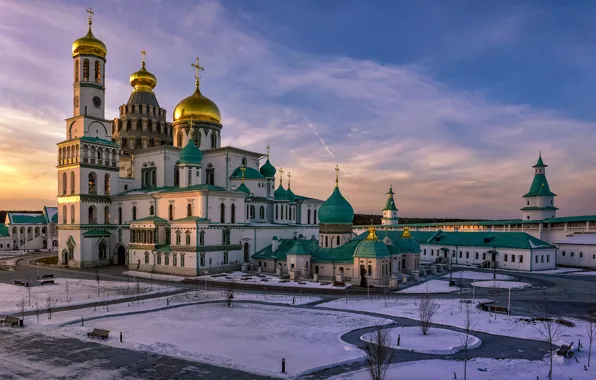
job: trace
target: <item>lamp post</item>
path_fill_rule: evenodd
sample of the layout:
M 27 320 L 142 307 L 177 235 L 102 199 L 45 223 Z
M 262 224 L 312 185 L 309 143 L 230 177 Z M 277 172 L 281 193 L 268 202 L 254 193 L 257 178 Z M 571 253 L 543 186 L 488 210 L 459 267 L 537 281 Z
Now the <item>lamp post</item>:
M 496 276 L 497 258 L 497 253 L 498 253 L 495 249 L 495 247 L 493 247 L 493 249 L 489 251 L 486 252 L 490 254 L 491 254 L 493 259 L 493 280 L 496 280 Z

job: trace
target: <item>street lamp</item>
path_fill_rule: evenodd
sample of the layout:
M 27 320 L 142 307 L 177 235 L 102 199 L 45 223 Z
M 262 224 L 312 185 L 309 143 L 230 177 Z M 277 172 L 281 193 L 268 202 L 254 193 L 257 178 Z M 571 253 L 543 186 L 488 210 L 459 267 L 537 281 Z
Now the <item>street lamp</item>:
M 496 280 L 496 276 L 497 258 L 497 253 L 498 253 L 495 249 L 495 247 L 493 247 L 493 249 L 489 251 L 486 252 L 490 254 L 491 254 L 493 263 L 493 280 Z

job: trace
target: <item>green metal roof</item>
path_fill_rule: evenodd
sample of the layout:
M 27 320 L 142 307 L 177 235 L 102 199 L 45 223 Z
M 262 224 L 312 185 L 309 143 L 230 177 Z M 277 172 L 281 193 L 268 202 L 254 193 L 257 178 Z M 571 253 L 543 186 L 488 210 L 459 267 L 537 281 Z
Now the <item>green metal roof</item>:
M 186 217 L 178 219 L 175 219 L 174 222 L 185 222 L 189 221 L 200 222 L 210 222 L 210 220 L 196 216 L 188 216 Z
M 546 196 L 556 196 L 556 194 L 552 193 L 549 187 L 545 174 L 535 174 L 529 191 L 522 197 Z
M 386 244 L 381 241 L 377 240 L 371 240 L 365 239 L 360 242 L 357 246 L 354 252 L 354 257 L 365 258 L 384 258 L 390 256 L 390 252 Z
M 251 193 L 249 188 L 243 183 L 241 183 L 241 184 L 236 190 L 244 193 L 249 194 Z
M 540 153 L 539 156 L 537 163 L 533 166 L 534 168 L 539 167 L 546 167 L 548 166 L 544 164 Z
M 287 255 L 290 251 L 295 252 L 299 252 L 303 255 L 310 254 L 312 262 L 344 262 L 348 263 L 353 262 L 353 256 L 356 246 L 361 242 L 353 240 L 346 243 L 339 247 L 333 248 L 325 248 L 319 247 L 319 241 L 312 239 L 308 240 L 286 239 L 280 239 L 278 242 L 278 249 L 274 253 L 270 245 L 251 256 L 257 260 L 276 260 L 287 261 Z
M 286 255 L 311 255 L 311 251 L 308 248 L 309 241 L 307 240 L 297 240 L 291 247 L 291 248 L 287 250 Z
M 84 136 L 83 136 L 79 138 L 79 140 L 87 142 L 99 144 L 108 145 L 116 147 L 121 147 L 119 145 L 109 140 L 102 139 L 98 137 Z
M 9 236 L 9 231 L 8 227 L 2 224 L 0 224 L 0 236 Z
M 278 201 L 282 201 L 287 200 L 287 192 L 280 183 L 279 187 L 274 191 L 274 200 Z
M 200 165 L 203 155 L 202 151 L 197 147 L 192 139 L 189 139 L 187 145 L 180 151 L 179 155 L 179 159 L 181 164 L 192 165 Z
M 171 252 L 171 248 L 170 244 L 164 244 L 166 245 L 159 246 L 155 251 L 158 253 L 167 253 Z
M 292 191 L 290 187 L 290 185 L 287 190 L 287 197 L 288 201 L 293 202 L 295 202 L 296 198 L 296 196 Z
M 586 215 L 584 216 L 576 216 L 558 217 L 545 219 L 544 222 L 549 223 L 554 223 L 573 222 L 577 222 L 596 221 L 596 215 Z
M 229 191 L 223 187 L 213 185 L 205 184 L 201 184 L 188 187 L 179 187 L 171 186 L 155 188 L 135 189 L 125 191 L 116 195 L 118 196 L 127 195 L 131 195 L 131 193 L 155 193 L 153 192 L 162 193 L 170 193 L 192 191 L 210 190 L 215 191 Z
M 245 169 L 244 176 L 245 179 L 263 179 L 265 178 L 259 171 L 255 169 L 250 167 L 246 167 Z M 239 179 L 242 178 L 242 172 L 240 166 L 233 171 L 233 172 L 230 178 L 235 178 Z
M 343 196 L 340 191 L 338 186 L 336 186 L 331 195 L 319 208 L 318 217 L 320 223 L 325 224 L 351 224 L 354 217 L 354 210 L 350 204 Z
M 268 158 L 267 161 L 260 168 L 260 173 L 265 177 L 269 178 L 273 178 L 276 173 L 276 169 L 270 162 Z
M 46 216 L 42 213 L 33 213 L 29 214 L 25 213 L 9 213 L 7 214 L 10 224 L 47 224 Z
M 547 211 L 558 210 L 558 208 L 553 206 L 546 206 L 542 207 L 532 206 L 528 206 L 520 209 L 520 210 L 525 211 L 534 211 L 543 210 Z
M 383 211 L 389 210 L 394 211 L 398 211 L 398 210 L 395 204 L 393 196 L 395 194 L 394 193 L 391 186 L 388 193 L 388 198 L 386 202 L 385 206 L 383 209 Z
M 89 230 L 85 232 L 82 234 L 83 236 L 88 238 L 97 237 L 108 237 L 112 235 L 106 230 L 100 229 L 92 229 L 94 230 Z
M 410 231 L 410 233 L 420 244 L 426 244 L 452 246 L 473 246 L 475 247 L 525 249 L 538 248 L 554 248 L 554 246 L 532 236 L 524 232 L 447 232 L 439 230 L 440 231 Z M 387 231 L 391 239 L 392 233 L 396 235 L 401 231 Z
M 163 224 L 167 224 L 169 222 L 165 219 L 160 217 L 154 216 L 150 216 L 148 217 L 147 217 L 131 221 L 130 223 L 151 222 Z
M 57 223 L 58 219 L 58 208 L 56 207 L 52 207 L 44 206 L 43 211 L 43 213 L 47 223 Z
M 379 239 L 383 240 L 386 237 L 390 238 L 392 245 L 387 246 L 393 254 L 414 253 L 418 253 L 421 251 L 419 241 L 413 236 L 413 232 L 411 230 L 409 238 L 404 236 L 404 232 L 400 231 L 385 231 L 381 229 L 376 229 L 376 233 Z M 365 240 L 369 233 L 370 232 L 365 232 L 352 239 L 355 240 Z

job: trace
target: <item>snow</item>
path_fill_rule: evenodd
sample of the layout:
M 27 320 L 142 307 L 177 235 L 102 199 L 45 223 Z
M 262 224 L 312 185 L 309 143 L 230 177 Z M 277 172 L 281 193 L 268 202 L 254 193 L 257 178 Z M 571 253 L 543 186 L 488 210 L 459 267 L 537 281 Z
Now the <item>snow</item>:
M 596 276 L 596 271 L 589 271 L 583 272 L 584 271 L 580 272 L 570 273 L 571 275 L 588 276 Z
M 574 268 L 556 268 L 558 269 L 537 271 L 533 272 L 533 274 L 564 274 L 582 271 L 582 269 Z
M 99 293 L 98 297 L 98 286 L 96 280 L 67 279 L 55 278 L 55 284 L 37 285 L 36 279 L 30 279 L 31 284 L 30 288 L 8 284 L 0 283 L 0 313 L 14 313 L 21 309 L 15 305 L 25 298 L 25 310 L 35 310 L 35 302 L 41 310 L 48 297 L 56 301 L 55 307 L 70 305 L 79 305 L 93 302 L 113 300 L 134 296 L 137 291 L 136 284 L 132 282 L 104 281 L 100 279 Z M 153 284 L 139 283 L 139 293 L 144 294 L 155 294 L 175 290 L 176 288 Z M 69 287 L 69 301 L 66 297 L 66 282 Z M 27 288 L 31 290 L 31 306 L 29 306 L 29 296 Z
M 465 334 L 449 330 L 436 328 L 431 328 L 426 336 L 422 334 L 420 327 L 397 327 L 388 329 L 388 345 L 393 348 L 397 349 L 429 354 L 452 354 L 464 349 L 466 338 Z M 471 334 L 468 338 L 468 349 L 473 349 L 479 347 L 483 341 Z M 375 331 L 362 336 L 361 339 L 365 341 L 374 341 Z M 398 336 L 400 339 L 400 346 L 397 345 Z
M 505 336 L 544 341 L 543 335 L 539 332 L 543 326 L 539 323 L 529 323 L 520 319 L 527 316 L 511 316 L 500 314 L 493 314 L 479 310 L 475 307 L 477 302 L 488 302 L 493 300 L 484 300 L 476 299 L 472 305 L 472 318 L 476 331 Z M 345 298 L 316 305 L 316 307 L 330 308 L 341 310 L 351 310 L 364 311 L 419 320 L 418 300 L 414 298 L 397 298 L 386 300 L 381 298 L 377 299 L 363 299 L 349 298 L 347 304 Z M 439 305 L 439 310 L 433 321 L 434 323 L 463 328 L 465 309 L 459 299 L 434 299 Z M 585 340 L 586 322 L 570 318 L 564 318 L 574 323 L 575 327 L 560 326 L 561 333 L 555 340 L 555 344 L 567 344 L 580 339 Z M 502 292 L 502 301 L 507 302 L 506 292 Z
M 172 275 L 158 274 L 148 272 L 134 271 L 126 271 L 121 274 L 126 276 L 135 277 L 154 280 L 174 282 L 180 282 L 185 280 L 185 277 Z
M 523 282 L 509 281 L 478 281 L 471 284 L 473 287 L 488 288 L 516 289 L 531 287 L 532 285 L 528 283 Z
M 549 365 L 548 361 L 532 361 L 516 359 L 499 359 L 477 358 L 467 361 L 467 375 L 469 379 L 478 380 L 525 380 L 548 379 Z M 424 360 L 390 365 L 386 375 L 385 379 L 433 380 L 454 379 L 453 374 L 457 373 L 457 379 L 463 379 L 464 361 L 444 360 Z M 596 366 L 588 367 L 588 371 L 583 370 L 583 365 L 587 363 L 587 354 L 581 352 L 576 354 L 580 361 L 579 365 L 574 359 L 565 360 L 557 356 L 553 363 L 553 379 L 558 380 L 568 379 L 579 380 L 593 380 L 596 376 Z M 370 375 L 364 370 L 353 372 L 333 377 L 329 380 L 370 380 Z
M 286 358 L 286 371 L 290 377 L 316 369 L 361 359 L 363 354 L 361 350 L 340 340 L 341 335 L 355 329 L 376 325 L 390 324 L 392 320 L 346 313 L 263 305 L 251 305 L 238 303 L 228 307 L 224 304 L 200 304 L 136 315 L 118 316 L 85 322 L 85 327 L 69 326 L 53 329 L 54 333 L 86 339 L 86 333 L 95 327 L 113 330 L 108 340 L 97 342 L 119 347 L 154 352 L 181 358 L 201 361 L 255 373 L 280 376 L 281 359 Z M 119 331 L 123 333 L 123 343 L 119 342 Z
M 457 272 L 453 272 L 453 279 L 457 279 L 462 278 L 462 279 L 481 280 L 493 280 L 493 273 L 482 272 L 468 271 L 459 271 Z M 499 274 L 495 275 L 497 280 L 509 280 L 513 278 L 506 275 Z M 443 275 L 443 278 L 449 278 L 451 274 Z
M 449 282 L 441 280 L 430 280 L 425 283 L 407 288 L 398 292 L 401 293 L 447 293 L 456 292 L 461 289 L 457 287 L 449 287 Z
M 332 286 L 332 282 L 328 281 L 322 282 L 315 282 L 306 280 L 302 280 L 298 282 L 287 279 L 285 280 L 275 276 L 261 274 L 261 275 L 248 274 L 243 272 L 234 272 L 229 274 L 225 273 L 214 275 L 210 275 L 195 277 L 198 281 L 207 279 L 207 281 L 224 282 L 230 282 L 254 284 L 258 284 L 264 286 L 299 287 L 322 289 L 344 290 L 352 285 L 348 283 L 344 286 Z

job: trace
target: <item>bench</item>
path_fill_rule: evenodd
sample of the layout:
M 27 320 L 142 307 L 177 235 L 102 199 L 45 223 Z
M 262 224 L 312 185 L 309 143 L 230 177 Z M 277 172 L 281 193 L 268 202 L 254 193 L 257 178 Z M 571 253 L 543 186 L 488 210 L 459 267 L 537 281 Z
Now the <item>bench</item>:
M 20 318 L 8 316 L 3 320 L 0 320 L 0 324 L 7 325 L 11 325 L 11 327 L 13 327 L 18 326 L 20 319 Z
M 14 285 L 20 286 L 29 287 L 29 283 L 25 281 L 18 280 L 14 280 Z
M 503 307 L 491 305 L 489 307 L 489 311 L 491 312 L 498 313 L 509 314 L 508 309 L 505 307 Z
M 569 345 L 562 345 L 556 352 L 557 355 L 560 356 L 564 357 L 568 359 L 572 358 L 573 357 L 573 353 L 572 348 L 574 342 L 573 342 Z
M 98 329 L 96 328 L 91 332 L 86 335 L 91 338 L 101 338 L 102 340 L 107 339 L 110 331 L 108 330 Z
M 41 285 L 48 284 L 53 284 L 55 283 L 53 278 L 42 278 L 37 280 Z

